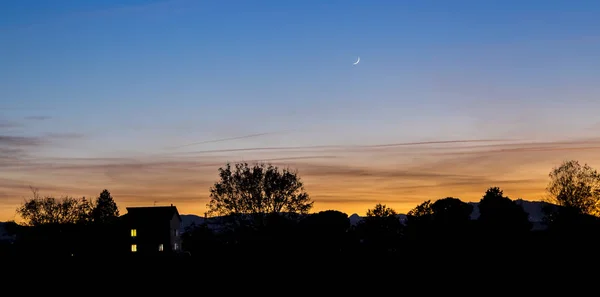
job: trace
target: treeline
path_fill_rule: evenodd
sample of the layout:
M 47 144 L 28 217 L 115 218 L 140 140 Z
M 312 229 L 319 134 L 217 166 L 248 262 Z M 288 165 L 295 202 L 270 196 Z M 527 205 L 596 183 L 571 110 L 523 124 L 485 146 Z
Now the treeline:
M 533 230 L 527 213 L 516 201 L 506 196 L 499 187 L 491 187 L 484 192 L 479 202 L 479 217 L 472 219 L 473 205 L 452 197 L 425 201 L 409 211 L 403 220 L 394 209 L 382 204 L 376 204 L 357 225 L 352 225 L 347 214 L 334 210 L 311 213 L 313 203 L 296 171 L 267 164 L 255 164 L 239 163 L 219 168 L 219 179 L 210 189 L 210 200 L 207 206 L 209 216 L 202 224 L 189 226 L 182 236 L 183 249 L 193 256 L 261 257 L 286 252 L 285 256 L 328 255 L 394 254 L 398 255 L 437 254 L 441 251 L 471 251 L 503 248 L 507 251 L 522 250 L 561 253 L 599 248 L 595 237 L 600 234 L 600 174 L 593 168 L 575 161 L 566 161 L 550 172 L 543 230 Z M 26 223 L 22 226 L 13 222 L 7 225 L 9 233 L 16 234 L 17 241 L 3 247 L 3 251 L 31 255 L 108 255 L 128 240 L 119 236 L 126 233 L 119 229 L 119 214 L 117 206 L 107 189 L 95 199 L 40 197 L 36 192 L 16 210 Z
M 478 206 L 480 216 L 476 219 L 472 219 L 473 205 L 452 197 L 425 201 L 408 212 L 405 220 L 401 220 L 395 210 L 380 203 L 368 210 L 365 218 L 355 226 L 351 225 L 347 214 L 333 210 L 310 214 L 312 203 L 296 172 L 264 164 L 250 165 L 241 163 L 219 169 L 220 179 L 210 190 L 209 214 L 219 216 L 207 219 L 202 225 L 189 227 L 184 236 L 184 248 L 194 254 L 215 254 L 221 252 L 240 255 L 256 255 L 262 252 L 270 253 L 279 250 L 294 250 L 317 254 L 330 253 L 355 255 L 359 253 L 396 253 L 404 255 L 408 252 L 419 253 L 444 250 L 464 251 L 503 247 L 514 250 L 544 250 L 550 252 L 597 247 L 596 236 L 600 234 L 600 223 L 597 216 L 600 209 L 600 176 L 597 171 L 586 164 L 582 165 L 576 161 L 566 161 L 549 173 L 548 202 L 543 210 L 545 214 L 544 231 L 534 231 L 528 213 L 514 200 L 506 196 L 499 187 L 491 187 L 483 194 Z
M 113 254 L 119 249 L 118 245 L 122 243 L 119 227 L 119 211 L 116 203 L 108 190 L 103 190 L 95 200 L 89 200 L 84 197 L 80 198 L 66 197 L 58 198 L 47 196 L 42 197 L 37 189 L 31 187 L 32 197 L 19 206 L 15 212 L 25 221 L 21 225 L 13 221 L 5 223 L 5 227 L 7 233 L 15 236 L 15 241 L 1 245 L 0 252 L 31 256 L 61 256 Z
M 347 214 L 334 210 L 323 211 L 307 215 L 271 214 L 245 216 L 233 215 L 205 220 L 203 224 L 190 226 L 183 235 L 184 249 L 195 255 L 217 255 L 222 253 L 244 257 L 284 251 L 301 253 L 297 256 L 310 255 L 338 254 L 347 256 L 369 254 L 395 254 L 399 255 L 447 252 L 459 253 L 502 248 L 511 251 L 557 252 L 564 253 L 569 249 L 598 248 L 596 236 L 600 234 L 600 221 L 597 217 L 579 213 L 567 208 L 549 204 L 544 209 L 546 213 L 543 230 L 533 230 L 528 215 L 516 201 L 504 196 L 501 189 L 493 187 L 486 191 L 479 203 L 479 218 L 472 219 L 473 205 L 451 197 L 425 202 L 412 209 L 403 221 L 395 210 L 382 204 L 375 205 L 360 222 L 352 226 Z

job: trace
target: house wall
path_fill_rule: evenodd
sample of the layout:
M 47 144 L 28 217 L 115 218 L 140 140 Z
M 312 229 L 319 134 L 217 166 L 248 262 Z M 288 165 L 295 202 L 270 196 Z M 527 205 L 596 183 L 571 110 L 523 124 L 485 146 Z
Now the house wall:
M 129 254 L 133 255 L 156 254 L 154 255 L 169 254 L 173 252 L 181 251 L 181 234 L 179 234 L 181 226 L 181 220 L 176 211 L 168 221 L 164 217 L 153 219 L 149 217 L 142 217 L 140 222 L 137 217 L 129 217 L 126 233 L 127 232 L 129 244 L 127 246 Z M 137 233 L 135 238 L 131 237 L 131 229 L 135 229 Z M 131 252 L 132 244 L 136 244 L 137 252 Z M 163 246 L 163 251 L 158 250 L 161 243 Z
M 169 232 L 170 238 L 170 247 L 173 251 L 177 251 L 181 250 L 181 234 L 179 234 L 179 232 L 181 225 L 181 221 L 179 217 L 176 213 L 174 215 L 170 222 L 170 228 Z
M 135 238 L 131 238 L 130 250 L 131 252 L 131 244 L 137 244 L 137 253 L 142 254 L 155 253 L 159 253 L 159 245 L 163 243 L 163 252 L 167 252 L 171 251 L 171 240 L 169 232 L 170 227 L 167 221 L 160 224 L 150 224 L 138 225 L 132 224 L 127 232 L 131 232 L 131 229 L 136 229 L 137 235 Z

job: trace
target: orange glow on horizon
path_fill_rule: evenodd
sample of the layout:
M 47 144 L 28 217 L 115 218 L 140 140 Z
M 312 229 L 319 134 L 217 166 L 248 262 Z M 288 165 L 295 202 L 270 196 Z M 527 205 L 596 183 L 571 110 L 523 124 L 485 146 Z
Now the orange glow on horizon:
M 313 212 L 332 209 L 347 213 L 363 215 L 377 203 L 383 203 L 401 213 L 405 213 L 424 201 L 450 197 L 459 198 L 466 202 L 478 202 L 488 187 L 498 186 L 511 198 L 538 201 L 544 197 L 549 172 L 563 161 L 569 159 L 578 160 L 595 168 L 600 168 L 600 140 L 583 140 L 578 142 L 505 144 L 486 144 L 466 146 L 421 146 L 413 148 L 379 148 L 343 154 L 339 153 L 337 158 L 317 159 L 279 159 L 271 163 L 280 167 L 296 168 L 314 202 Z M 0 172 L 0 221 L 19 220 L 15 215 L 16 207 L 31 195 L 29 185 L 39 188 L 41 195 L 96 198 L 105 187 L 110 191 L 123 214 L 129 206 L 176 205 L 181 214 L 194 214 L 202 216 L 206 210 L 210 186 L 216 181 L 218 167 L 225 165 L 226 160 L 215 158 L 207 160 L 191 157 L 186 159 L 155 160 L 112 163 L 68 163 L 64 165 L 40 162 L 23 168 L 17 177 L 11 172 Z

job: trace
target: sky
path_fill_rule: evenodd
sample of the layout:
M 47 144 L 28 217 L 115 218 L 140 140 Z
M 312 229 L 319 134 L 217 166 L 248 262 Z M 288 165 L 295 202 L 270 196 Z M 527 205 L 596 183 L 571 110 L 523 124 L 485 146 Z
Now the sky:
M 502 1 L 401 1 L 311 0 L 295 1 L 89 0 L 9 0 L 0 2 L 0 220 L 13 220 L 17 206 L 30 196 L 30 186 L 47 196 L 97 197 L 104 188 L 110 191 L 124 214 L 126 206 L 176 205 L 181 213 L 202 215 L 219 168 L 230 162 L 269 162 L 281 168 L 296 168 L 315 204 L 313 211 L 333 209 L 362 215 L 379 202 L 405 213 L 425 200 L 452 196 L 467 201 L 478 201 L 488 187 L 499 186 L 512 199 L 542 200 L 550 171 L 564 160 L 574 159 L 600 169 L 600 13 L 599 1 L 506 0 Z

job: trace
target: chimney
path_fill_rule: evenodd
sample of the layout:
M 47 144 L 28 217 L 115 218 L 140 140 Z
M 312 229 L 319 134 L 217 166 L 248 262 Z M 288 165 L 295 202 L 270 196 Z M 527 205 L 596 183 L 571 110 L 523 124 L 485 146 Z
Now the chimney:
M 173 204 L 171 202 L 171 207 L 173 207 Z

